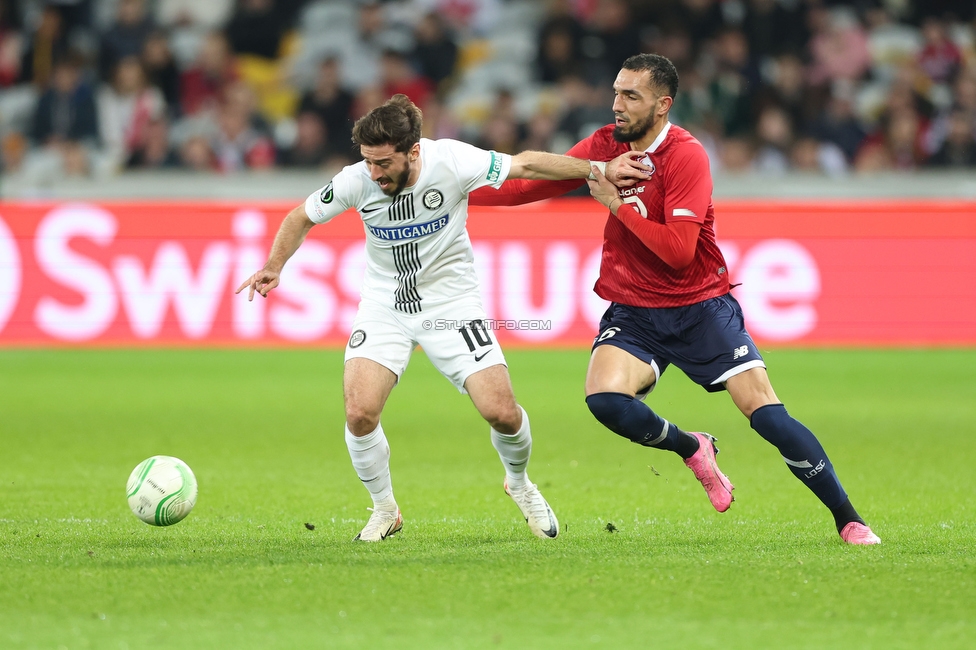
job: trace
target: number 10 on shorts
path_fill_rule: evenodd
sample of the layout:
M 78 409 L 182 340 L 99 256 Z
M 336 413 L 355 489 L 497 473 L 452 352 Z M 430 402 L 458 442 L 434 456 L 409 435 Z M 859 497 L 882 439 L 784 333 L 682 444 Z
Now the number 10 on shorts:
M 490 346 L 493 342 L 483 325 L 482 319 L 472 321 L 458 330 L 464 339 L 469 350 L 473 352 L 478 347 Z

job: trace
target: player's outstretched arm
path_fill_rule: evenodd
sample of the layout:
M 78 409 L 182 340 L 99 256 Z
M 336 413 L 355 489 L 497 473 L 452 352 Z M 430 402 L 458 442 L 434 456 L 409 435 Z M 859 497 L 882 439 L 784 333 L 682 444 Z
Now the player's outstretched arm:
M 512 179 L 545 180 L 559 180 L 582 179 L 588 178 L 590 165 L 588 160 L 537 151 L 524 151 L 512 157 L 511 167 L 507 178 Z
M 591 177 L 591 161 L 574 157 L 535 151 L 526 151 L 513 156 L 508 179 L 551 180 L 585 179 Z M 630 186 L 643 179 L 650 173 L 651 168 L 640 161 L 644 156 L 644 152 L 635 151 L 626 153 L 605 164 L 601 162 L 597 165 L 607 173 L 611 181 L 620 186 Z
M 560 196 L 576 189 L 582 184 L 584 177 L 558 181 L 548 180 L 530 180 L 512 177 L 512 173 L 498 190 L 491 187 L 482 187 L 469 194 L 470 205 L 497 205 L 508 206 L 521 205 Z M 616 186 L 629 187 L 646 178 L 652 169 L 642 161 L 645 152 L 627 152 L 604 164 L 605 173 Z M 576 158 L 587 155 L 589 140 L 583 140 L 567 152 L 569 156 Z M 601 161 L 597 166 L 604 166 Z
M 255 273 L 238 288 L 235 293 L 239 293 L 249 286 L 248 300 L 252 301 L 255 292 L 266 298 L 269 292 L 279 284 L 280 273 L 285 264 L 299 247 L 314 224 L 308 217 L 303 204 L 293 209 L 284 219 L 276 235 L 268 260 L 263 268 Z

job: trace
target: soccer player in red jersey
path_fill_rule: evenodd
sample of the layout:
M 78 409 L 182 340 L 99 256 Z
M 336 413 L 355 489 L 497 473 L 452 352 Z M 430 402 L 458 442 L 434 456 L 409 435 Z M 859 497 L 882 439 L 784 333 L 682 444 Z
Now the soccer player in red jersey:
M 731 506 L 733 485 L 715 463 L 714 438 L 708 434 L 685 432 L 650 409 L 643 400 L 672 363 L 709 392 L 726 390 L 755 431 L 778 449 L 790 470 L 830 509 L 842 540 L 852 544 L 875 544 L 881 542 L 854 509 L 818 439 L 806 426 L 790 416 L 772 389 L 762 357 L 744 325 L 741 308 L 732 295 L 727 266 L 715 240 L 711 174 L 705 149 L 688 131 L 670 123 L 668 117 L 678 85 L 677 71 L 666 57 L 642 53 L 625 61 L 614 83 L 614 121 L 572 147 L 567 155 L 591 160 L 593 167 L 589 185 L 592 196 L 611 211 L 604 230 L 604 246 L 596 293 L 611 302 L 594 343 L 585 382 L 586 402 L 593 415 L 612 431 L 638 444 L 677 452 L 703 485 L 713 506 L 721 513 Z M 470 194 L 470 204 L 514 205 L 557 196 L 580 186 L 583 181 L 540 181 L 510 180 L 497 190 L 487 187 Z M 651 168 L 646 179 L 625 190 L 612 185 L 603 174 L 607 162 L 628 151 L 643 152 L 637 159 Z

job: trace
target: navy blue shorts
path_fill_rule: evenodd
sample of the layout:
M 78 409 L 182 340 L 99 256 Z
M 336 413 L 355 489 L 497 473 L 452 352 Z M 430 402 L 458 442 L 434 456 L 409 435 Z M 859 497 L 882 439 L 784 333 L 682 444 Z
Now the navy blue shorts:
M 745 327 L 741 307 L 730 293 L 692 305 L 672 308 L 641 308 L 613 302 L 603 316 L 593 348 L 603 345 L 614 345 L 653 366 L 658 380 L 669 365 L 673 364 L 684 372 L 687 376 L 710 392 L 725 390 L 724 382 L 730 377 L 754 367 L 765 367 L 762 357 Z

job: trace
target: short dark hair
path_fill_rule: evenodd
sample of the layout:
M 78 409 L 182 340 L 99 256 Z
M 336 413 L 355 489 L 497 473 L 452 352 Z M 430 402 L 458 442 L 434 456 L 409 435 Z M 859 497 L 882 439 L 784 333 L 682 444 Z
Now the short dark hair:
M 352 135 L 355 144 L 371 146 L 393 145 L 396 152 L 406 153 L 420 140 L 422 129 L 422 112 L 409 98 L 402 94 L 397 94 L 382 105 L 371 110 L 354 124 Z
M 623 62 L 622 68 L 633 71 L 650 71 L 650 82 L 652 86 L 666 91 L 668 96 L 675 98 L 679 84 L 677 70 L 671 61 L 667 58 L 658 54 L 642 53 L 630 57 Z

